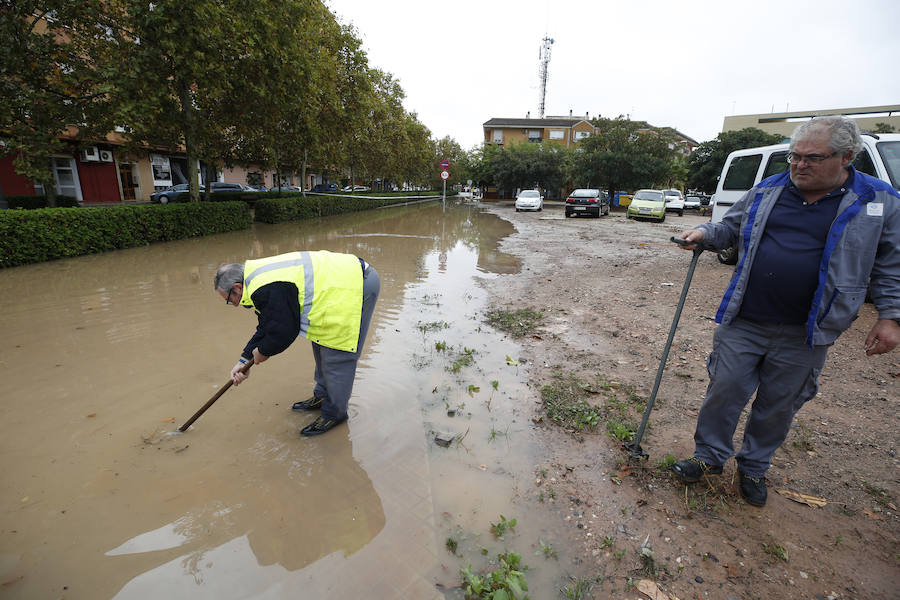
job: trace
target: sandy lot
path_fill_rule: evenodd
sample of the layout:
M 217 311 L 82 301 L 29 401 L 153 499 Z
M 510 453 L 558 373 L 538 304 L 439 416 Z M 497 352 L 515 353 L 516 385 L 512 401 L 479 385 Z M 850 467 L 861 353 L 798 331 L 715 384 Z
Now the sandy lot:
M 871 599 L 900 598 L 900 525 L 897 448 L 899 352 L 868 359 L 862 342 L 877 316 L 871 305 L 864 306 L 856 323 L 832 348 L 817 397 L 801 410 L 768 475 L 770 501 L 761 509 L 745 504 L 736 491 L 735 461 L 728 461 L 723 475 L 686 487 L 668 472 L 666 461 L 691 455 L 694 423 L 708 381 L 705 362 L 711 343 L 715 312 L 732 271 L 709 252 L 700 256 L 642 447 L 649 453 L 649 460 L 632 460 L 609 431 L 611 423 L 640 423 L 643 403 L 650 394 L 692 255 L 668 242 L 669 237 L 707 219 L 698 215 L 670 216 L 662 224 L 628 221 L 621 212 L 598 219 L 564 219 L 560 207 L 547 207 L 542 213 L 516 213 L 511 206 L 493 205 L 488 209 L 513 223 L 519 232 L 503 242 L 502 249 L 523 259 L 523 272 L 487 283 L 498 309 L 529 308 L 543 313 L 542 325 L 521 340 L 535 393 L 578 380 L 585 400 L 602 416 L 596 426 L 577 431 L 553 424 L 544 406 L 536 404 L 533 419 L 543 430 L 548 450 L 546 464 L 535 468 L 535 492 L 571 529 L 573 542 L 583 548 L 575 577 L 591 583 L 593 598 L 621 597 L 644 598 L 656 587 L 667 598 L 766 598 Z M 790 499 L 791 493 L 808 495 L 825 504 L 816 506 Z M 743 422 L 735 436 L 739 445 Z

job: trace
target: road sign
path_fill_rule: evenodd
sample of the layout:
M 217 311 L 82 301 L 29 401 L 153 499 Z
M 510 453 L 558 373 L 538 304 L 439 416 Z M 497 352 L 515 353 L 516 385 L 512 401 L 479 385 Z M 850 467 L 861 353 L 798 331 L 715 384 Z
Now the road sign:
M 446 171 L 449 167 L 449 161 L 445 159 L 446 160 L 442 160 L 440 164 L 441 168 Z
M 441 172 L 441 177 L 443 180 L 447 180 L 449 177 L 449 172 L 445 170 Z

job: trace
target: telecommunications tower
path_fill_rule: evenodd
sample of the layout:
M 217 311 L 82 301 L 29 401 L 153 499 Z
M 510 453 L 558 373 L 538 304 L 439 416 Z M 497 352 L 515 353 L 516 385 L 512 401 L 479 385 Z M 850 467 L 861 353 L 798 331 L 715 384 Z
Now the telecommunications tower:
M 539 118 L 544 118 L 545 108 L 546 89 L 548 76 L 548 64 L 550 60 L 551 52 L 551 47 L 554 42 L 553 38 L 545 37 L 539 53 L 540 65 L 540 90 L 539 113 Z

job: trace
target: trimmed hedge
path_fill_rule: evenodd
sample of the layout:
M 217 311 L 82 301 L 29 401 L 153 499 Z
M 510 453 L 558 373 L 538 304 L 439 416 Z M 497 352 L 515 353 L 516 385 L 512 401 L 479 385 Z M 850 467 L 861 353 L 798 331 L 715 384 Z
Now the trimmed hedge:
M 2 198 L 7 202 L 9 209 L 33 209 L 46 208 L 48 201 L 46 196 L 34 195 L 7 195 Z M 57 207 L 79 207 L 76 196 L 58 195 L 56 198 Z
M 39 209 L 33 210 L 0 210 L 0 268 L 133 247 L 161 241 L 169 241 L 250 228 L 251 222 L 250 210 L 244 202 L 189 203 L 162 206 L 152 205 Z
M 257 200 L 255 207 L 255 221 L 271 224 L 336 215 L 351 212 L 367 210 L 384 206 L 410 202 L 410 198 L 337 197 L 333 196 L 300 196 L 287 198 L 269 198 Z

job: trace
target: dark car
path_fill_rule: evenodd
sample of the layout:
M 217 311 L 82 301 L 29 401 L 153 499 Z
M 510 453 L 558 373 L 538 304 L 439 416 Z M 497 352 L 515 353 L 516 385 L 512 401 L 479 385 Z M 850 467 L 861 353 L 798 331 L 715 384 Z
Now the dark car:
M 321 183 L 314 186 L 311 191 L 316 192 L 333 192 L 338 191 L 338 187 L 336 183 Z
M 608 194 L 598 189 L 576 189 L 568 195 L 565 204 L 565 216 L 568 217 L 581 214 L 586 214 L 598 217 L 601 215 L 608 215 L 610 211 L 610 204 Z
M 218 182 L 213 182 L 210 186 L 211 193 L 222 192 L 240 192 L 245 191 L 244 186 L 241 184 L 236 183 Z
M 189 191 L 189 184 L 185 183 L 181 183 L 170 187 L 160 191 L 155 192 L 150 195 L 151 202 L 165 204 L 185 199 L 186 195 Z M 204 186 L 199 187 L 201 194 L 204 190 Z

